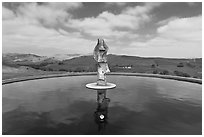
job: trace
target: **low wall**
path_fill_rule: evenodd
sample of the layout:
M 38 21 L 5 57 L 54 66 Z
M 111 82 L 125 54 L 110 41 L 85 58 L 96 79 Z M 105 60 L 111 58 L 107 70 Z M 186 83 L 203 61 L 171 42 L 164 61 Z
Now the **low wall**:
M 34 76 L 29 76 L 25 77 L 15 78 L 10 79 L 2 80 L 2 85 L 9 84 L 11 83 L 24 81 L 31 80 L 41 79 L 50 78 L 60 77 L 75 76 L 93 75 L 95 75 L 98 73 L 94 72 L 88 72 L 86 73 L 73 73 L 57 74 L 48 75 Z M 166 75 L 153 74 L 137 73 L 122 73 L 110 72 L 112 73 L 108 73 L 108 75 L 117 75 L 128 76 L 132 76 L 149 77 L 160 78 L 167 79 L 171 79 L 180 81 L 184 81 L 194 83 L 202 84 L 202 79 L 190 78 L 176 76 Z

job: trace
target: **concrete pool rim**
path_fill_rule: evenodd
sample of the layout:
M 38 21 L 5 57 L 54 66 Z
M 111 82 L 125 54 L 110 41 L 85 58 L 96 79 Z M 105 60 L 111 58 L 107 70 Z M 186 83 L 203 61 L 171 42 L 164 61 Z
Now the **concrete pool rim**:
M 8 79 L 2 80 L 2 85 L 18 82 L 26 81 L 31 80 L 41 79 L 54 78 L 60 77 L 77 76 L 82 76 L 97 75 L 97 73 L 95 72 L 89 72 L 85 73 L 72 73 L 56 74 L 48 75 L 32 76 L 23 77 Z M 191 78 L 168 75 L 151 74 L 141 73 L 126 73 L 114 72 L 110 72 L 112 73 L 108 73 L 107 75 L 111 75 L 126 76 L 133 76 L 146 77 L 157 78 L 168 79 L 187 82 L 193 83 L 202 84 L 202 79 Z

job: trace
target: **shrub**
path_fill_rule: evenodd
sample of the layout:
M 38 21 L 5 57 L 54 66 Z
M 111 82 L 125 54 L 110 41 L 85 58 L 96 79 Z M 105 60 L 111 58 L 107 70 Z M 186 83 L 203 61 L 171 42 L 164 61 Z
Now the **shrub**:
M 68 71 L 65 69 L 59 69 L 59 71 Z
M 30 66 L 35 69 L 40 69 L 40 67 L 36 65 L 32 65 L 34 66 Z
M 63 65 L 64 63 L 63 62 L 59 62 L 58 65 Z
M 186 77 L 190 77 L 191 76 L 187 73 L 182 72 L 178 71 L 174 71 L 174 74 L 178 76 Z
M 176 66 L 179 67 L 184 67 L 183 63 L 180 63 Z
M 163 75 L 169 75 L 169 71 L 168 70 L 164 70 L 163 73 Z
M 193 68 L 196 66 L 190 63 L 186 63 L 187 66 Z
M 155 68 L 155 64 L 153 64 L 152 63 L 151 68 Z
M 158 72 L 159 71 L 155 70 L 154 69 L 153 74 L 158 74 Z
M 48 71 L 53 71 L 53 69 L 52 68 L 48 68 Z
M 46 68 L 41 68 L 41 70 L 46 71 Z
M 74 69 L 74 72 L 83 72 L 84 70 L 84 69 L 80 67 L 76 67 L 78 68 Z

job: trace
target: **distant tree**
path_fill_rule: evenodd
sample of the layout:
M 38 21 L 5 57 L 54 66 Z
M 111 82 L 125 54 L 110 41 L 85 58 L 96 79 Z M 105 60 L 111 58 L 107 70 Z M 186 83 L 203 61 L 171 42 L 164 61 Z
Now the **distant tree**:
M 190 77 L 191 76 L 187 73 L 186 73 L 179 71 L 174 71 L 174 74 L 178 76 L 186 77 Z
M 78 67 L 73 71 L 76 72 L 83 72 L 84 69 L 80 67 Z
M 41 68 L 41 70 L 46 71 L 46 68 Z
M 48 71 L 53 71 L 53 69 L 52 68 L 48 68 Z
M 183 77 L 189 77 L 191 76 L 187 73 L 183 73 Z
M 40 69 L 40 66 L 34 65 L 30 67 L 32 67 L 32 68 L 36 69 Z
M 168 70 L 164 70 L 163 73 L 163 75 L 169 75 L 169 71 Z
M 153 64 L 152 63 L 151 68 L 155 68 L 155 64 Z
M 63 65 L 64 63 L 63 62 L 59 62 L 58 65 Z
M 179 67 L 184 67 L 183 63 L 180 63 L 176 66 Z
M 163 75 L 163 72 L 159 72 L 159 74 Z
M 59 69 L 59 71 L 66 71 L 68 70 L 61 68 L 63 69 Z
M 180 72 L 179 74 L 179 71 L 174 71 L 174 74 L 178 76 L 179 76 Z
M 153 73 L 154 74 L 158 74 L 158 70 L 154 70 Z

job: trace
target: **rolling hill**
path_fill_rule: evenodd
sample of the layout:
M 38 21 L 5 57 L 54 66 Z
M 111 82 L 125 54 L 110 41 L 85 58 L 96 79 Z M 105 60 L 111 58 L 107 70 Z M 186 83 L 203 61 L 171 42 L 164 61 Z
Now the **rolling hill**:
M 150 73 L 166 75 L 174 75 L 188 77 L 202 78 L 202 58 L 192 59 L 183 59 L 161 58 L 147 58 L 135 56 L 117 55 L 109 54 L 108 57 L 108 61 L 109 67 L 112 72 L 121 72 L 144 73 Z M 91 72 L 96 71 L 96 63 L 92 55 L 82 56 L 80 56 L 65 60 L 57 60 L 56 58 L 52 57 L 39 56 L 32 54 L 12 54 L 14 55 L 8 54 L 10 55 L 3 55 L 3 65 L 14 67 L 26 66 L 44 71 L 49 71 L 56 72 L 54 71 L 69 72 Z

